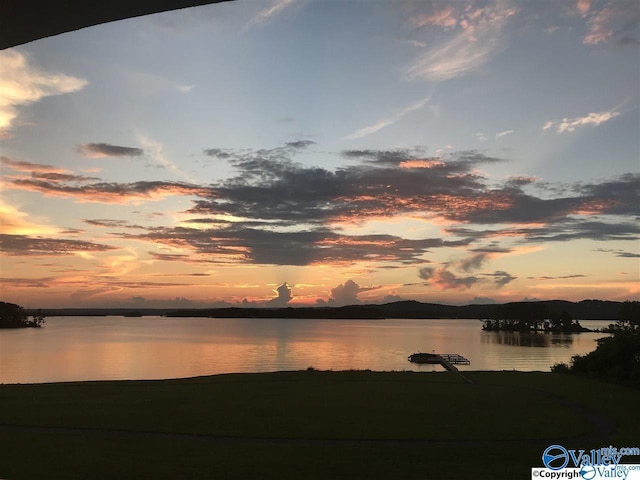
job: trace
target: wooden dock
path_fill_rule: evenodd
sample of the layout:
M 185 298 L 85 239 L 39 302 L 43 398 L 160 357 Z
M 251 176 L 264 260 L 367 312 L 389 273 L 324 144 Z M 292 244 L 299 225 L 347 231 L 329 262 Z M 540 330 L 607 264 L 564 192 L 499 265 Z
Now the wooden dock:
M 459 371 L 454 365 L 470 365 L 470 360 L 458 354 L 447 354 L 425 353 L 414 353 L 408 357 L 408 360 L 413 363 L 426 364 L 439 364 L 449 371 Z
M 463 365 L 470 365 L 470 360 L 458 354 L 438 354 L 438 357 L 439 356 L 450 363 L 454 364 Z

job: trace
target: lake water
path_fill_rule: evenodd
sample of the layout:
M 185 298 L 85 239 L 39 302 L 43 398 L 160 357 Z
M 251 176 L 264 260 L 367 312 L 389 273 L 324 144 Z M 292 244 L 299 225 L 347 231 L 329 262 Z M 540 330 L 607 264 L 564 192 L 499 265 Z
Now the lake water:
M 367 320 L 245 319 L 181 318 L 151 317 L 134 318 L 110 317 L 48 317 L 42 329 L 0 330 L 0 383 L 34 383 L 83 380 L 175 378 L 237 372 L 262 372 L 314 368 L 322 370 L 368 369 L 390 371 L 423 371 L 440 370 L 440 366 L 411 364 L 406 356 L 417 351 L 460 354 L 472 361 L 470 366 L 459 366 L 460 370 L 495 370 L 548 371 L 555 362 L 568 362 L 573 355 L 588 353 L 596 348 L 596 339 L 607 335 L 601 333 L 563 334 L 527 334 L 481 331 L 482 323 L 477 320 L 421 320 L 409 319 Z M 582 321 L 583 325 L 590 328 L 605 327 L 610 321 Z

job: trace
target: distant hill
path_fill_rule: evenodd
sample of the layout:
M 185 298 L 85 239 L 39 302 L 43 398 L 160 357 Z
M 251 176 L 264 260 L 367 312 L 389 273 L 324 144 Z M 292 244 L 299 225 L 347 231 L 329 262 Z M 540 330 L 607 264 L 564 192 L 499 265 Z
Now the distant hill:
M 456 306 L 429 303 L 425 303 L 414 301 L 401 301 L 380 305 L 380 307 L 386 318 L 422 318 L 426 319 L 449 318 L 485 318 L 491 315 L 496 306 L 495 304 L 485 305 L 478 305 Z
M 168 312 L 166 316 L 173 317 L 204 317 L 227 318 L 307 318 L 324 319 L 328 318 L 333 319 L 383 319 L 385 317 L 379 305 L 352 305 L 351 306 L 335 307 L 301 307 L 271 308 L 239 308 L 235 307 L 229 308 L 185 310 L 180 310 Z
M 413 301 L 400 301 L 379 306 L 387 318 L 487 318 L 492 318 L 499 304 L 455 306 L 425 303 Z M 617 320 L 619 315 L 622 302 L 594 300 L 585 300 L 577 303 L 563 300 L 554 300 L 550 301 L 526 302 L 510 302 L 509 304 L 521 305 L 525 307 L 529 305 L 543 305 L 550 316 L 555 314 L 568 313 L 572 318 L 580 320 Z
M 494 316 L 499 304 L 472 305 L 458 306 L 419 302 L 410 300 L 376 305 L 353 305 L 341 307 L 297 307 L 275 308 L 243 308 L 239 307 L 204 309 L 133 309 L 121 308 L 107 309 L 95 308 L 41 309 L 44 316 L 103 316 L 107 315 L 130 316 L 151 316 L 156 315 L 176 317 L 256 318 L 322 318 L 355 319 L 405 318 L 426 319 L 453 318 L 485 319 Z M 513 302 L 505 305 L 519 305 L 524 308 L 543 305 L 550 316 L 567 312 L 573 319 L 584 320 L 608 320 L 613 321 L 618 320 L 622 302 L 595 300 L 584 300 L 580 302 L 573 302 L 560 300 L 533 302 Z M 27 314 L 32 315 L 30 311 L 26 310 Z

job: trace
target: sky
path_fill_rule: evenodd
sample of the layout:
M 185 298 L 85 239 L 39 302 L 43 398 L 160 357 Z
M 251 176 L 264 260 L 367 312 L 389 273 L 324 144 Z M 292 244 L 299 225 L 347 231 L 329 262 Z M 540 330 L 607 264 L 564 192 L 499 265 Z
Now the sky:
M 562 299 L 640 300 L 640 5 L 636 0 L 478 1 L 241 0 L 128 19 L 43 39 L 0 51 L 0 297 L 30 308 L 79 307 L 179 307 L 340 305 L 404 300 L 456 304 Z

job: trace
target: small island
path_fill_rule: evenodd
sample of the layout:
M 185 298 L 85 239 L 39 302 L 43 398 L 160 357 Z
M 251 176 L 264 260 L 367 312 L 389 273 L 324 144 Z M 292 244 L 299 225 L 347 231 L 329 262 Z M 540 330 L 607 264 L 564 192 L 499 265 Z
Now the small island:
M 40 328 L 45 323 L 44 316 L 40 311 L 36 312 L 29 318 L 22 306 L 5 302 L 0 302 L 0 328 Z
M 517 302 L 497 306 L 494 312 L 493 318 L 483 320 L 483 330 L 490 331 L 533 332 L 573 333 L 590 332 L 593 330 L 584 327 L 566 311 L 550 311 L 544 304 L 536 302 Z

